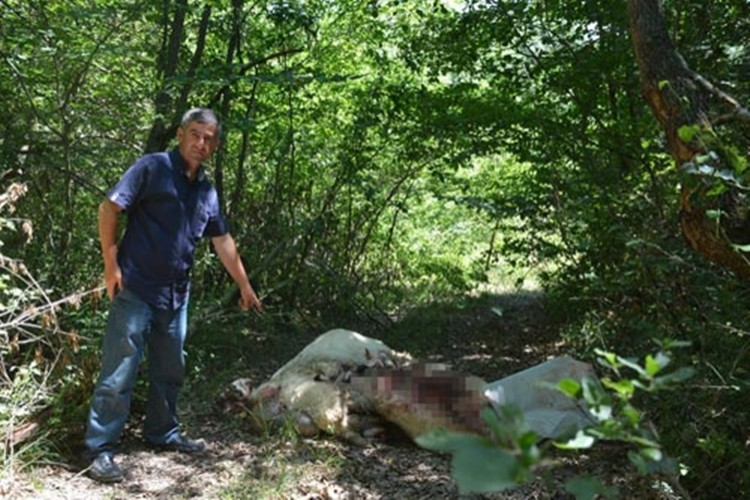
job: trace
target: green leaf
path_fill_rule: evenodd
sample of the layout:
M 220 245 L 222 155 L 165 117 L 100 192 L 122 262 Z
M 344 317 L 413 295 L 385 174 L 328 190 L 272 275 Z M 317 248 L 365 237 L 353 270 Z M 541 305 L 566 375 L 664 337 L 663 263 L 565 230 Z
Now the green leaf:
M 657 343 L 662 346 L 663 349 L 683 348 L 692 346 L 692 341 L 676 340 L 667 338 L 662 340 L 657 340 Z
M 467 446 L 458 450 L 454 454 L 452 462 L 453 468 L 453 475 L 461 494 L 473 492 L 479 493 L 500 491 L 519 484 L 521 473 L 517 459 L 506 451 L 492 445 L 482 445 L 478 446 Z
M 735 184 L 739 184 L 739 182 L 735 175 L 733 171 L 729 169 L 723 169 L 713 172 L 713 176 L 725 181 Z
M 587 449 L 591 447 L 595 442 L 595 438 L 585 434 L 583 430 L 579 430 L 576 435 L 576 436 L 564 443 L 559 443 L 555 442 L 554 445 L 559 448 L 568 450 L 579 449 Z
M 628 441 L 643 447 L 650 448 L 658 448 L 659 444 L 652 440 L 645 437 L 637 436 L 631 436 Z
M 686 143 L 690 142 L 700 130 L 700 126 L 696 124 L 691 125 L 686 125 L 679 127 L 678 131 L 678 135 L 681 140 Z
M 689 379 L 694 376 L 696 372 L 694 368 L 690 367 L 683 367 L 671 373 L 654 379 L 654 383 L 658 385 L 663 385 L 680 383 L 685 381 Z
M 415 441 L 424 448 L 435 451 L 448 452 L 454 452 L 458 450 L 470 447 L 483 446 L 491 443 L 486 438 L 472 434 L 453 432 L 447 431 L 443 429 L 439 429 L 416 437 Z
M 663 459 L 663 455 L 662 451 L 659 448 L 647 447 L 640 450 L 641 455 L 648 459 L 657 462 Z
M 612 419 L 612 406 L 608 405 L 601 404 L 590 408 L 589 410 L 599 422 L 601 422 Z
M 631 239 L 633 240 L 628 240 L 625 244 L 626 248 L 630 248 L 642 245 L 643 244 L 643 240 L 639 239 Z
M 655 358 L 649 354 L 646 358 L 645 365 L 646 371 L 649 376 L 653 376 L 655 375 L 664 368 L 670 363 L 671 359 L 668 355 L 662 352 L 658 352 Z
M 635 390 L 634 383 L 630 380 L 626 379 L 615 381 L 607 378 L 603 378 L 602 382 L 605 386 L 613 390 L 622 396 L 626 398 L 630 398 L 633 394 Z
M 679 173 L 689 175 L 694 175 L 698 173 L 698 169 L 695 163 L 691 162 L 684 162 L 678 169 Z
M 453 454 L 453 474 L 461 493 L 474 492 L 486 492 L 499 491 L 515 485 L 523 475 L 517 459 L 508 452 L 498 447 L 486 439 L 475 435 L 451 432 L 443 430 L 436 430 L 418 437 L 414 440 L 421 446 L 429 450 L 449 452 Z
M 598 478 L 592 477 L 577 477 L 570 480 L 565 483 L 565 490 L 569 493 L 575 496 L 576 500 L 590 500 L 601 496 L 605 498 L 617 498 L 617 489 L 612 487 L 605 486 Z
M 622 411 L 623 415 L 627 418 L 630 424 L 635 427 L 640 423 L 641 413 L 637 409 L 632 406 L 628 404 L 623 407 Z
M 714 152 L 710 152 L 706 154 L 695 155 L 694 160 L 696 164 L 701 165 L 707 164 L 710 162 L 717 162 L 719 159 Z
M 644 458 L 644 456 L 634 451 L 629 451 L 628 456 L 631 462 L 635 464 L 641 474 L 657 474 L 668 475 L 675 474 L 678 469 L 678 463 L 673 459 L 662 454 L 661 458 L 658 460 L 653 460 L 648 457 Z M 653 453 L 648 451 L 647 455 Z M 660 454 L 653 454 L 654 457 Z
M 653 388 L 645 384 L 639 380 L 632 380 L 633 384 L 633 388 L 634 387 L 643 391 L 648 391 L 652 389 Z
M 599 349 L 595 349 L 596 354 L 601 357 L 598 358 L 599 362 L 605 366 L 616 369 L 620 366 L 617 355 L 611 352 L 604 351 Z
M 635 362 L 628 359 L 624 358 L 618 356 L 618 361 L 623 365 L 630 368 L 635 371 L 641 375 L 646 375 L 646 370 L 639 365 Z
M 647 474 L 648 468 L 646 461 L 642 456 L 632 450 L 627 453 L 629 459 L 635 466 L 638 471 L 642 474 Z
M 652 355 L 648 355 L 645 360 L 645 368 L 648 375 L 651 376 L 655 375 L 661 368 Z
M 522 434 L 518 439 L 518 446 L 523 450 L 531 450 L 536 447 L 536 443 L 539 442 L 540 438 L 534 431 L 529 431 Z
M 593 406 L 608 402 L 610 398 L 596 378 L 588 376 L 584 376 L 581 381 L 582 383 L 582 391 L 584 399 L 588 404 Z
M 572 398 L 578 398 L 581 391 L 581 384 L 575 380 L 566 378 L 559 381 L 557 388 L 562 392 Z

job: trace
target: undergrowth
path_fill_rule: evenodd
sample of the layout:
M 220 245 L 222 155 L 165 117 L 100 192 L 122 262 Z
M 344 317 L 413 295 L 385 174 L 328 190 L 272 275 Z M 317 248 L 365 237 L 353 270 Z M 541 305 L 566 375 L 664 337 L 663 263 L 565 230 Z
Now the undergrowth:
M 679 462 L 682 484 L 692 497 L 738 498 L 750 495 L 750 436 L 746 427 L 750 418 L 750 372 L 750 332 L 746 328 L 750 314 L 750 288 L 736 277 L 709 266 L 687 250 L 669 251 L 637 241 L 631 243 L 623 264 L 606 273 L 598 266 L 597 272 L 571 273 L 548 292 L 548 308 L 551 315 L 564 324 L 563 336 L 583 356 L 590 356 L 595 349 L 610 350 L 627 357 L 638 357 L 667 340 L 685 341 L 690 346 L 675 353 L 674 364 L 693 368 L 696 374 L 677 390 L 642 395 L 635 401 L 658 430 L 665 449 Z

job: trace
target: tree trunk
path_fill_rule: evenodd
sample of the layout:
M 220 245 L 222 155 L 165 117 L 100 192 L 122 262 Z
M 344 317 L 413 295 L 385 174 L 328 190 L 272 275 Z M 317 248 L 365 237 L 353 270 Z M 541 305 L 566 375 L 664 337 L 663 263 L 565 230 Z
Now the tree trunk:
M 713 126 L 709 114 L 709 105 L 712 98 L 716 97 L 735 108 L 734 113 L 739 113 L 740 109 L 736 102 L 716 89 L 702 77 L 691 70 L 675 47 L 669 35 L 661 6 L 658 0 L 628 0 L 628 9 L 632 39 L 641 77 L 643 93 L 655 117 L 665 132 L 668 149 L 675 161 L 678 169 L 707 152 L 708 147 L 699 135 L 688 141 L 681 139 L 679 132 L 682 126 L 697 126 L 701 133 L 714 134 Z M 689 244 L 700 253 L 712 261 L 727 267 L 746 279 L 750 279 L 750 261 L 733 246 L 732 233 L 737 235 L 748 234 L 748 217 L 737 215 L 747 210 L 739 210 L 740 205 L 746 205 L 744 197 L 736 191 L 730 190 L 720 197 L 708 195 L 708 187 L 701 184 L 697 186 L 686 183 L 681 187 L 680 224 L 682 233 Z M 707 211 L 721 209 L 720 223 L 707 217 Z M 730 164 L 721 168 L 731 168 Z
M 232 82 L 233 64 L 239 53 L 242 34 L 241 28 L 242 20 L 243 0 L 232 0 L 232 34 L 229 41 L 225 61 L 225 78 L 227 82 Z M 222 145 L 215 155 L 213 178 L 214 184 L 217 191 L 222 210 L 226 213 L 226 203 L 224 191 L 224 162 L 226 150 Z M 225 120 L 224 134 L 228 133 L 228 125 L 233 98 L 234 98 L 232 85 L 227 85 L 222 89 L 220 109 L 220 116 Z
M 156 116 L 147 141 L 145 152 L 163 151 L 169 140 L 168 125 L 167 121 L 171 116 L 172 100 L 166 88 L 166 82 L 175 76 L 178 66 L 180 49 L 183 37 L 187 0 L 178 0 L 171 23 L 169 21 L 169 8 L 170 0 L 165 0 L 163 22 L 164 34 L 161 51 L 158 56 L 158 69 L 162 82 L 162 87 L 157 94 L 155 100 L 155 106 Z

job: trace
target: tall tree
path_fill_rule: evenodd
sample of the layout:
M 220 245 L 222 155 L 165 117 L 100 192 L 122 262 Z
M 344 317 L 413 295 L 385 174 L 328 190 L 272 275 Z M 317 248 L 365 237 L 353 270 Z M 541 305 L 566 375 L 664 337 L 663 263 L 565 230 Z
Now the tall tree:
M 634 49 L 640 70 L 643 93 L 655 116 L 665 133 L 668 149 L 678 168 L 687 175 L 681 187 L 680 208 L 680 222 L 682 233 L 692 247 L 711 260 L 728 267 L 746 279 L 750 279 L 750 263 L 743 246 L 750 242 L 750 208 L 743 183 L 747 161 L 736 153 L 736 146 L 728 141 L 741 141 L 747 146 L 750 112 L 733 97 L 721 90 L 689 67 L 670 37 L 662 6 L 658 0 L 629 0 L 628 9 Z M 745 129 L 738 135 L 723 132 L 723 137 L 719 137 L 719 125 L 738 124 Z
M 158 91 L 155 100 L 156 116 L 148 138 L 145 150 L 151 152 L 164 150 L 174 135 L 181 114 L 185 109 L 192 87 L 192 81 L 197 69 L 201 64 L 211 12 L 211 6 L 207 5 L 203 7 L 195 48 L 185 73 L 186 78 L 181 86 L 177 88 L 179 96 L 176 100 L 171 96 L 170 87 L 177 76 L 180 69 L 180 58 L 185 35 L 186 15 L 188 8 L 188 0 L 177 0 L 174 6 L 170 6 L 171 1 L 165 0 L 162 22 L 163 36 L 162 45 L 158 54 L 157 66 L 157 72 L 161 79 L 161 87 Z

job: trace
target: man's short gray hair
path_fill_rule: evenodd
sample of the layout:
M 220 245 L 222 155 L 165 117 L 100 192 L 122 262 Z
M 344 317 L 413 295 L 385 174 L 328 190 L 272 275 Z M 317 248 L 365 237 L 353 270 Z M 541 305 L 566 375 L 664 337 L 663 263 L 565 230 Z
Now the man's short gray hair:
M 205 124 L 214 125 L 216 129 L 216 137 L 217 139 L 221 137 L 221 125 L 215 113 L 211 109 L 205 108 L 197 108 L 192 108 L 185 112 L 181 121 L 181 127 L 185 128 L 192 122 L 204 123 Z

